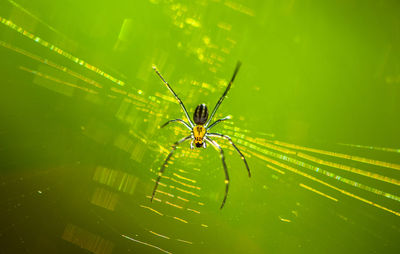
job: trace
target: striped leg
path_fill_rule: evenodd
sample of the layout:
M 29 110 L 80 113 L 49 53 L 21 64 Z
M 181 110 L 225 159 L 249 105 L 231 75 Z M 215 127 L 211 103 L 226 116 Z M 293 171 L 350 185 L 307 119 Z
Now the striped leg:
M 186 126 L 188 129 L 192 131 L 192 128 L 189 126 L 190 125 L 183 120 L 181 119 L 172 119 L 174 120 L 170 120 L 163 124 L 160 128 L 162 128 L 169 124 L 169 123 L 174 122 L 179 122 Z
M 239 154 L 241 158 L 244 162 L 248 172 L 249 177 L 251 177 L 251 173 L 246 160 L 244 156 L 235 144 L 234 144 L 232 140 L 229 136 L 220 134 L 218 133 L 209 133 L 205 134 L 208 136 L 217 137 L 223 138 L 228 140 L 235 149 L 236 149 Z
M 213 123 L 207 128 L 207 131 L 219 123 L 223 121 L 231 119 L 231 116 L 227 116 L 227 117 L 220 119 L 217 120 Z
M 241 65 L 241 64 L 240 60 L 237 64 L 232 77 L 225 91 L 215 106 L 210 116 L 210 117 L 205 125 L 205 127 L 207 127 L 211 121 L 217 110 L 229 91 L 232 84 L 233 83 L 237 73 L 238 73 L 239 69 Z
M 153 68 L 157 74 L 163 82 L 167 87 L 169 90 L 174 96 L 179 103 L 183 110 L 188 121 L 192 127 L 194 126 L 193 122 L 192 122 L 184 105 L 180 98 L 177 95 L 173 90 L 171 87 L 163 77 L 154 64 L 153 67 Z
M 154 197 L 159 183 L 162 175 L 168 162 L 172 156 L 178 145 L 187 140 L 191 138 L 192 136 L 190 135 L 186 137 L 185 137 L 178 141 L 173 144 L 172 149 L 165 160 L 159 171 L 153 191 L 151 199 L 151 203 L 152 202 Z
M 220 154 L 224 170 L 225 174 L 225 184 L 226 186 L 225 191 L 225 195 L 222 203 L 220 209 L 222 209 L 226 201 L 229 188 L 229 176 L 227 167 L 225 161 L 224 151 L 223 150 L 218 143 L 214 141 L 207 137 L 206 138 L 206 139 L 214 148 L 220 152 Z

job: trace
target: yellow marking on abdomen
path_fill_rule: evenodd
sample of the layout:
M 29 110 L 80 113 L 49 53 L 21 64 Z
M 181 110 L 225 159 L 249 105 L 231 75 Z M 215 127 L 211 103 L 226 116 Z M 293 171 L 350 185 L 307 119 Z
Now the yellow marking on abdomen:
M 195 142 L 201 142 L 203 139 L 206 133 L 206 128 L 205 130 L 204 126 L 200 125 L 196 125 L 193 129 L 193 133 L 195 140 Z

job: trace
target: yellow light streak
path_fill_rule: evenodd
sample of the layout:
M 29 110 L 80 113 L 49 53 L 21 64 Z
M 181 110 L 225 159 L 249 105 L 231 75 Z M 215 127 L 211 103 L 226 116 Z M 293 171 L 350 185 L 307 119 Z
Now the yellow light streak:
M 70 87 L 79 89 L 92 94 L 98 94 L 98 92 L 91 89 L 85 88 L 69 82 L 61 80 L 55 77 L 46 74 L 40 73 L 42 72 L 32 70 L 23 66 L 20 66 L 19 68 L 24 71 L 31 73 L 35 75 L 60 84 L 65 85 Z
M 175 219 L 182 222 L 187 224 L 188 222 L 187 221 L 177 217 L 172 217 Z
M 278 216 L 281 221 L 289 223 L 291 222 L 291 220 L 283 218 L 279 216 Z
M 186 187 L 195 189 L 200 190 L 201 190 L 201 188 L 197 186 L 187 184 L 179 181 L 171 177 L 170 180 L 172 180 L 172 181 L 180 184 Z
M 183 209 L 183 207 L 169 202 L 167 201 L 165 201 L 165 203 L 171 206 L 175 207 L 179 209 Z
M 376 207 L 391 213 L 395 215 L 400 216 L 400 213 L 396 211 L 387 208 L 368 200 L 363 198 L 344 190 L 327 183 L 317 178 L 307 174 L 290 166 L 268 158 L 264 156 L 254 152 L 252 152 L 252 154 L 261 159 L 269 162 L 286 169 L 294 173 L 298 174 L 315 181 L 340 192 L 345 195 L 349 196 Z
M 130 98 L 136 101 L 140 101 L 140 102 L 154 106 L 156 106 L 158 105 L 149 99 L 146 99 L 142 97 L 137 95 L 138 93 L 139 95 L 142 94 L 141 90 L 139 90 L 136 95 L 135 93 L 129 93 L 127 94 L 129 98 Z
M 182 173 L 189 173 L 186 171 L 181 169 L 177 170 Z
M 304 184 L 300 183 L 299 185 L 304 188 L 320 195 L 332 200 L 337 202 L 339 200 L 337 199 L 332 197 L 322 192 L 315 189 Z
M 186 21 L 186 24 L 192 25 L 192 26 L 197 28 L 201 26 L 200 22 L 192 18 L 186 18 L 185 23 Z
M 297 145 L 285 143 L 286 142 L 276 141 L 272 141 L 276 144 L 294 149 L 298 150 L 302 150 L 316 153 L 321 154 L 328 155 L 334 157 L 346 159 L 364 163 L 393 169 L 397 170 L 400 170 L 400 165 L 392 163 L 366 158 L 339 153 L 323 150 L 305 147 Z
M 297 156 L 319 164 L 343 170 L 349 172 L 361 175 L 378 180 L 393 184 L 400 186 L 400 181 L 389 177 L 384 176 L 374 173 L 366 171 L 356 168 L 341 164 L 331 162 L 327 161 L 299 152 L 298 151 Z
M 132 195 L 134 192 L 136 188 L 138 180 L 138 178 L 134 176 L 121 171 L 107 168 L 102 166 L 98 166 L 95 171 L 92 178 L 95 182 L 109 186 L 119 191 L 121 191 Z
M 159 237 L 166 238 L 164 239 L 169 239 L 171 238 L 161 234 L 159 234 L 150 230 L 147 232 L 151 232 L 150 233 L 155 235 Z
M 158 144 L 161 151 L 162 151 L 167 154 L 170 152 L 170 151 L 163 146 L 159 144 Z
M 66 67 L 62 65 L 57 64 L 47 59 L 41 57 L 32 53 L 12 45 L 0 40 L 0 46 L 2 46 L 15 52 L 23 55 L 41 63 L 47 65 L 60 71 L 68 74 L 83 81 L 88 84 L 94 86 L 98 88 L 102 88 L 102 86 L 97 82 L 85 76 L 75 72 Z
M 0 16 L 0 23 L 1 23 L 15 31 L 30 39 L 48 49 L 74 62 L 75 63 L 80 65 L 100 75 L 116 84 L 123 86 L 126 83 L 118 79 L 103 71 L 97 67 L 90 64 L 85 61 L 74 56 L 70 53 L 52 44 L 17 25 L 10 20 L 4 18 Z
M 225 0 L 224 5 L 234 10 L 239 12 L 250 16 L 254 16 L 254 10 L 239 3 L 230 1 L 226 1 Z
M 167 95 L 169 96 L 159 93 L 160 92 L 156 92 L 155 95 L 156 96 L 166 101 L 174 103 L 179 104 L 174 97 Z
M 285 148 L 270 144 L 270 143 L 260 141 L 259 139 L 255 139 L 248 136 L 249 137 L 245 137 L 245 140 L 247 140 L 251 142 L 271 149 L 277 151 L 287 154 L 291 154 L 296 155 L 296 152 Z
M 126 102 L 136 106 L 136 110 L 137 109 L 141 111 L 143 111 L 147 110 L 148 105 L 144 103 L 136 101 L 137 100 L 132 100 L 128 98 L 124 98 L 124 102 Z
M 267 167 L 281 174 L 285 174 L 285 172 L 274 167 L 268 164 L 267 163 Z
M 177 196 L 177 198 L 183 201 L 188 202 L 189 202 L 189 200 L 181 197 L 179 196 Z
M 390 152 L 400 153 L 400 149 L 390 148 L 382 147 L 378 147 L 362 145 L 351 144 L 341 143 L 337 143 L 340 145 L 346 146 L 359 148 L 373 150 L 377 150 L 381 151 Z
M 47 27 L 48 29 L 65 38 L 67 38 L 67 36 L 54 28 L 47 23 L 42 20 L 36 16 L 34 15 L 30 12 L 14 1 L 12 0 L 8 0 L 9 3 L 13 5 L 13 6 L 17 8 L 39 22 L 43 25 Z
M 135 239 L 122 234 L 121 235 L 121 236 L 129 240 L 145 245 L 159 250 L 165 253 L 170 254 L 172 253 L 170 252 L 169 252 L 157 246 L 144 242 L 140 241 Z
M 161 202 L 161 199 L 159 199 L 155 197 L 153 197 L 153 200 L 160 202 Z M 147 195 L 146 198 L 151 199 L 152 197 Z
M 336 180 L 358 188 L 364 190 L 368 191 L 381 196 L 400 202 L 400 197 L 383 191 L 357 182 L 333 173 L 323 169 L 293 158 L 288 156 L 279 154 L 266 149 L 263 149 L 251 143 L 247 142 L 246 145 L 247 147 L 269 156 L 285 161 L 289 163 L 293 163 L 306 169 L 319 173 Z M 287 153 L 296 155 L 296 152 L 283 148 L 287 150 Z M 263 146 L 273 147 L 273 145 L 269 145 L 265 143 L 262 143 Z
M 200 197 L 198 194 L 188 191 L 185 190 L 180 188 L 176 187 L 177 190 L 185 193 L 196 197 Z
M 180 239 L 175 239 L 178 241 L 183 242 L 189 244 L 193 244 L 193 242 L 188 241 Z
M 174 197 L 174 195 L 170 193 L 162 191 L 158 189 L 157 188 L 156 192 L 159 193 L 172 197 Z
M 166 187 L 167 185 L 161 182 L 157 183 L 161 186 Z M 156 182 L 156 180 L 154 179 L 150 179 L 154 182 Z
M 194 212 L 198 214 L 200 214 L 200 212 L 196 210 L 188 208 L 186 209 L 189 211 L 190 211 Z
M 164 216 L 164 214 L 163 214 L 160 212 L 159 212 L 156 210 L 150 207 L 142 205 L 138 205 L 141 207 L 149 210 L 161 216 Z
M 189 181 L 193 183 L 196 183 L 196 180 L 190 179 L 179 175 L 175 173 L 173 173 L 173 175 L 181 179 Z

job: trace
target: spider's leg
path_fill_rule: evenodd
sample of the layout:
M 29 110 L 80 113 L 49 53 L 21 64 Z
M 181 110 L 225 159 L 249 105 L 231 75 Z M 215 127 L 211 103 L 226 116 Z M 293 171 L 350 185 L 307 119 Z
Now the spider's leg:
M 208 133 L 205 135 L 209 136 L 218 137 L 222 138 L 227 139 L 230 143 L 237 151 L 240 154 L 241 158 L 244 162 L 248 172 L 249 177 L 251 177 L 251 173 L 246 160 L 244 156 L 238 148 L 233 142 L 231 138 L 229 136 L 220 134 L 218 133 Z
M 217 120 L 213 123 L 207 128 L 207 131 L 213 127 L 217 124 L 223 121 L 231 119 L 231 116 L 227 116 L 227 117 L 220 119 Z
M 242 62 L 238 61 L 232 77 L 225 91 L 215 106 L 210 116 L 210 117 L 205 125 L 206 128 L 211 121 L 217 110 L 229 91 L 232 84 L 241 65 L 241 63 Z
M 179 103 L 183 110 L 188 121 L 192 127 L 194 126 L 193 122 L 192 122 L 184 105 L 182 101 L 174 91 L 171 87 L 158 70 L 156 66 L 154 65 L 153 64 L 153 68 L 157 74 L 163 82 L 167 87 L 169 90 L 174 96 Z
M 214 141 L 207 137 L 206 138 L 206 139 L 215 149 L 219 150 L 223 166 L 225 174 L 225 184 L 226 186 L 225 191 L 225 195 L 222 203 L 220 209 L 222 209 L 224 205 L 227 198 L 227 196 L 229 188 L 229 176 L 227 167 L 225 161 L 224 151 L 223 150 L 218 143 Z
M 175 151 L 178 145 L 183 142 L 191 138 L 192 136 L 193 135 L 188 135 L 190 136 L 185 137 L 178 141 L 174 143 L 170 152 L 166 158 L 162 166 L 161 167 L 159 172 L 156 181 L 153 191 L 151 199 L 151 203 L 152 202 L 157 189 L 159 183 L 162 175 L 168 162 L 172 156 L 174 151 Z
M 174 122 L 179 122 L 186 126 L 189 130 L 191 130 L 193 129 L 189 126 L 190 125 L 183 120 L 181 119 L 172 119 L 174 120 L 170 120 L 163 124 L 160 128 L 162 128 L 169 124 L 169 123 Z

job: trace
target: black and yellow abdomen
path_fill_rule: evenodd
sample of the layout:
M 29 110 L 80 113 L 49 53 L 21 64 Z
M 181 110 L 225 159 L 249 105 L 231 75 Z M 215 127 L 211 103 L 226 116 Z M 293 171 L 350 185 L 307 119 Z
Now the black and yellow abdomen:
M 201 104 L 196 107 L 193 117 L 193 119 L 197 126 L 198 125 L 204 125 L 206 122 L 208 118 L 208 109 L 206 105 L 205 104 Z

